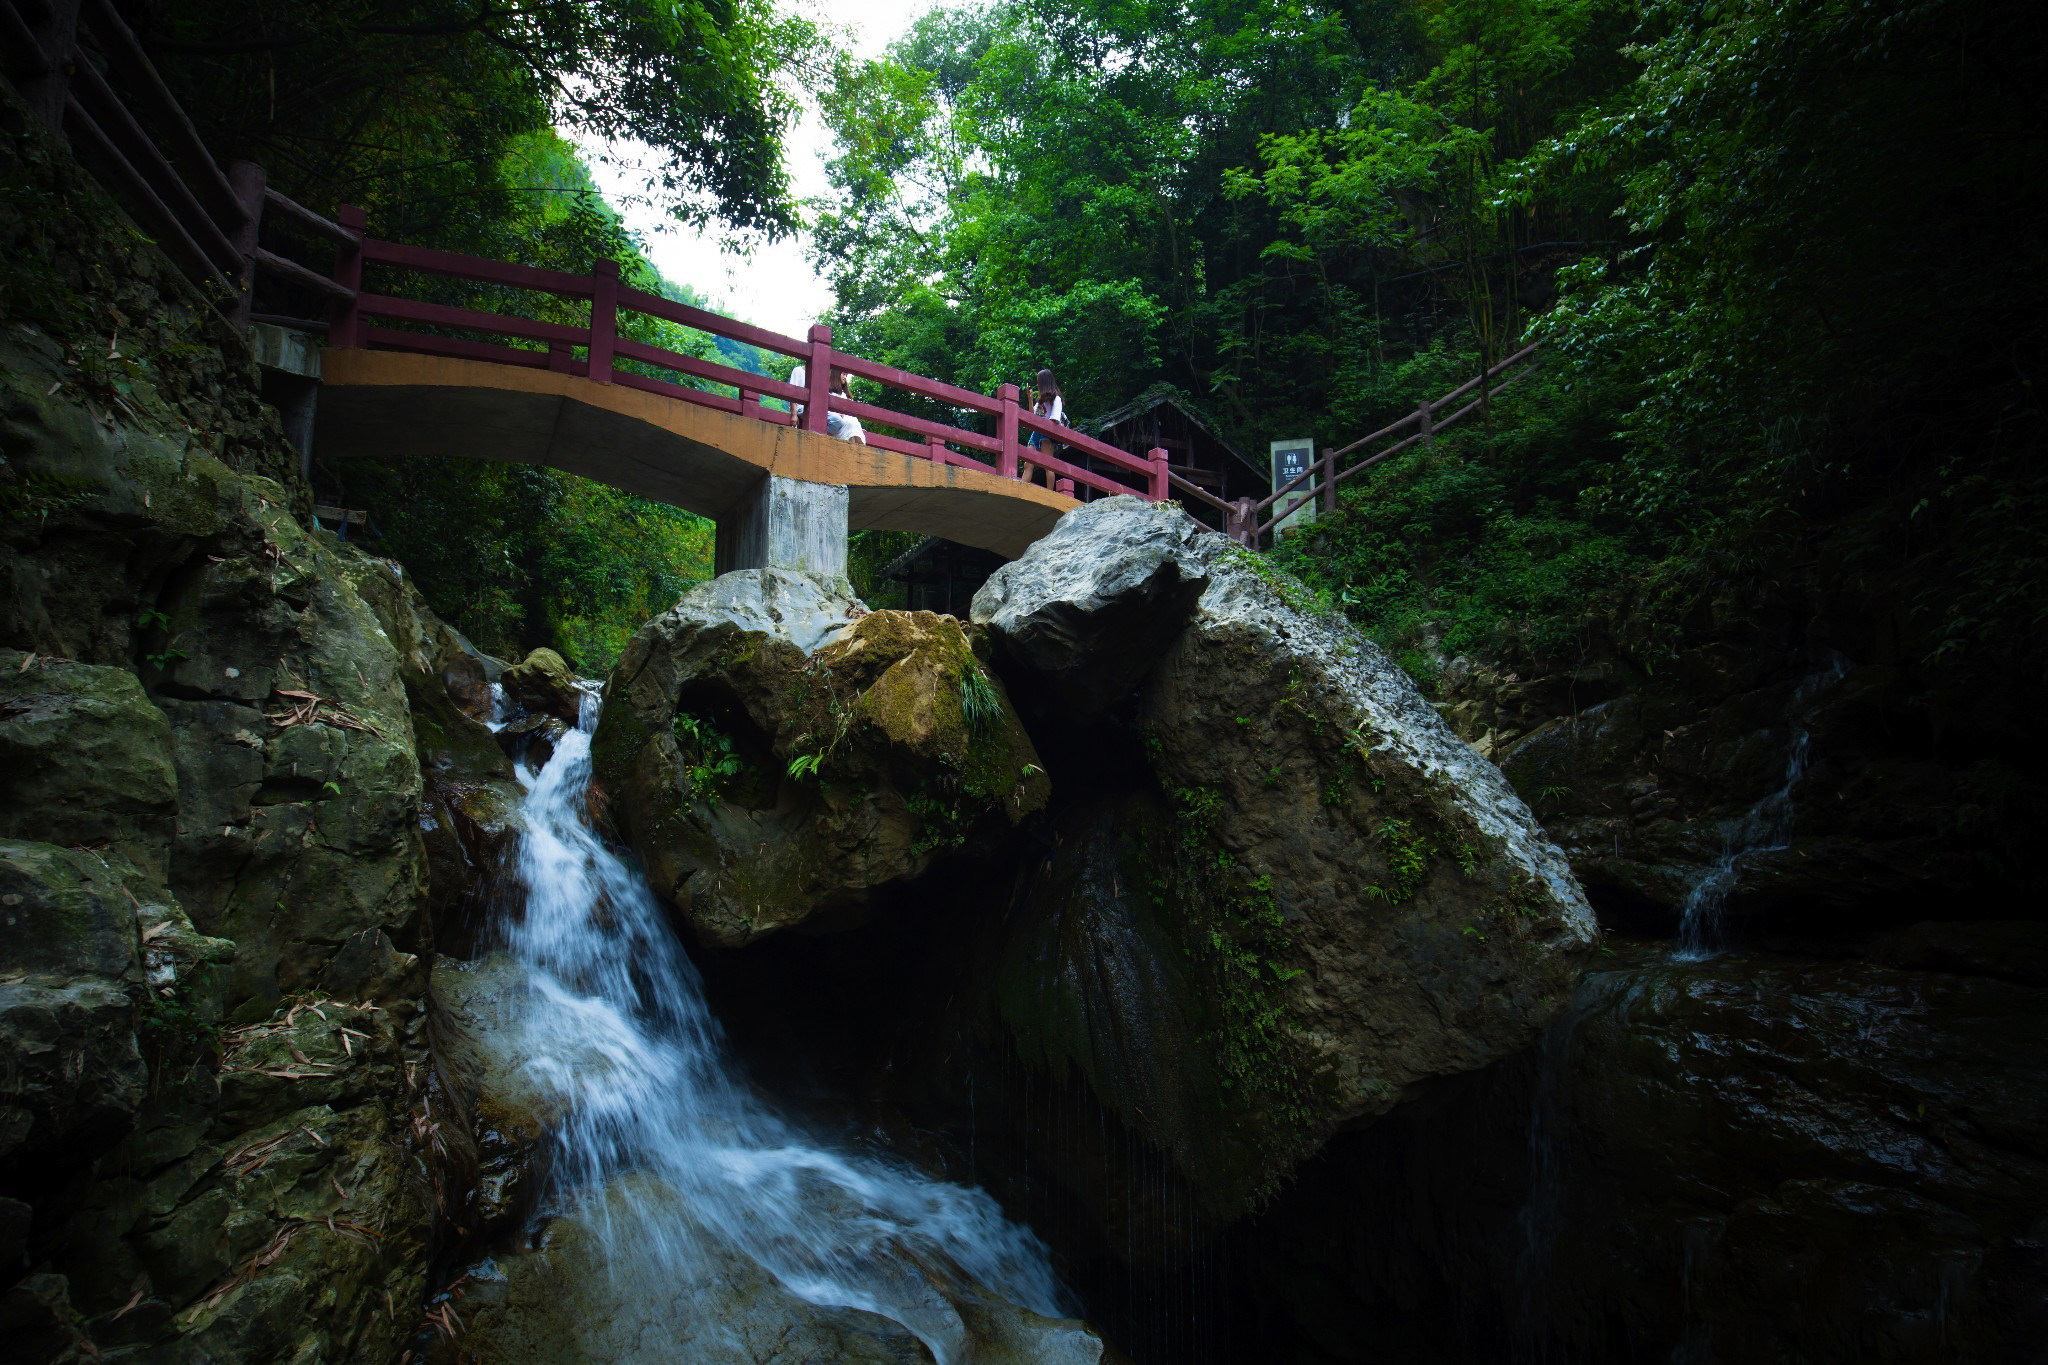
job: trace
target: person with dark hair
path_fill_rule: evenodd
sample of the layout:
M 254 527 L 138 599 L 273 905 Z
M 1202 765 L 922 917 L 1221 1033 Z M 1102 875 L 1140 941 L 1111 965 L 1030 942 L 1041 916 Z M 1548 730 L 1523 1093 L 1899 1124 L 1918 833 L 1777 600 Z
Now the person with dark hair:
M 1034 415 L 1062 425 L 1068 424 L 1063 397 L 1051 368 L 1040 368 L 1033 388 L 1031 409 Z M 1039 432 L 1033 431 L 1028 436 L 1027 445 L 1034 450 L 1043 450 L 1050 454 L 1057 454 L 1058 447 L 1052 439 Z M 1034 482 L 1037 468 L 1027 464 L 1022 475 L 1026 482 Z M 1045 483 L 1049 488 L 1054 484 L 1051 471 L 1047 469 Z

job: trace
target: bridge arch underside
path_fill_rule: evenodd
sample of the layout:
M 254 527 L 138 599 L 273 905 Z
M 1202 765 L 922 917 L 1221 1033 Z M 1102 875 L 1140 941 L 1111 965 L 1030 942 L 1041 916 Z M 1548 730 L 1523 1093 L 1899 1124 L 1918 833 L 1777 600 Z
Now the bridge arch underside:
M 1015 558 L 1078 502 L 1035 485 L 874 447 L 861 446 L 646 391 L 545 370 L 518 368 L 492 362 L 394 352 L 346 350 L 325 353 L 315 432 L 315 453 L 323 459 L 447 457 L 545 465 L 727 523 L 759 498 L 769 477 L 846 488 L 848 528 L 916 531 Z

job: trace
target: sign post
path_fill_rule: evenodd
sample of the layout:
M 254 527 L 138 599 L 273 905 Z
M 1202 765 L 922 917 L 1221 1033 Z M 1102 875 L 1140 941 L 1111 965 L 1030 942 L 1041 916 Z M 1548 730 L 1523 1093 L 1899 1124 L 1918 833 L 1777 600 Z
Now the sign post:
M 1313 438 L 1272 441 L 1270 445 L 1273 490 L 1282 489 L 1317 463 Z M 1274 529 L 1276 539 L 1315 517 L 1314 499 L 1317 489 L 1317 479 L 1312 475 L 1299 486 L 1276 501 Z

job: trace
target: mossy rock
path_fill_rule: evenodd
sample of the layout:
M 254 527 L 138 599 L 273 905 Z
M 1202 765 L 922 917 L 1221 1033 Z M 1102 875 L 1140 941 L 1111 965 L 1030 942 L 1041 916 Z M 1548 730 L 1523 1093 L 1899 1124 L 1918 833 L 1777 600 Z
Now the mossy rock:
M 509 700 L 528 711 L 551 715 L 570 725 L 578 723 L 583 694 L 574 671 L 560 654 L 549 648 L 538 648 L 531 652 L 523 662 L 505 669 L 500 679 Z
M 983 669 L 958 621 L 928 612 L 863 612 L 856 604 L 773 571 L 724 577 L 697 590 L 634 638 L 614 672 L 593 750 L 596 777 L 610 817 L 643 858 L 653 884 L 706 942 L 731 947 L 795 926 L 840 927 L 864 918 L 879 888 L 916 878 L 937 859 L 988 848 L 1045 804 L 1050 788 L 1042 763 L 999 682 Z M 838 618 L 821 647 L 807 654 L 781 629 L 778 613 L 814 639 L 816 622 Z

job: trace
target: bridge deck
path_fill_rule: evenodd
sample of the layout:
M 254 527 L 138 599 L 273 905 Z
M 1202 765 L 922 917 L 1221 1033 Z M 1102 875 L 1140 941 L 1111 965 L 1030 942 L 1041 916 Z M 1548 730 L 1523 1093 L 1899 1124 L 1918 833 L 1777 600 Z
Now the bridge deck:
M 768 475 L 849 488 L 849 525 L 854 529 L 914 530 L 1014 558 L 1045 533 L 1076 499 L 996 474 L 846 442 L 626 386 L 595 384 L 574 375 L 460 358 L 356 349 L 331 349 L 325 354 L 315 449 L 325 458 L 453 456 L 553 467 L 718 520 L 728 514 Z

